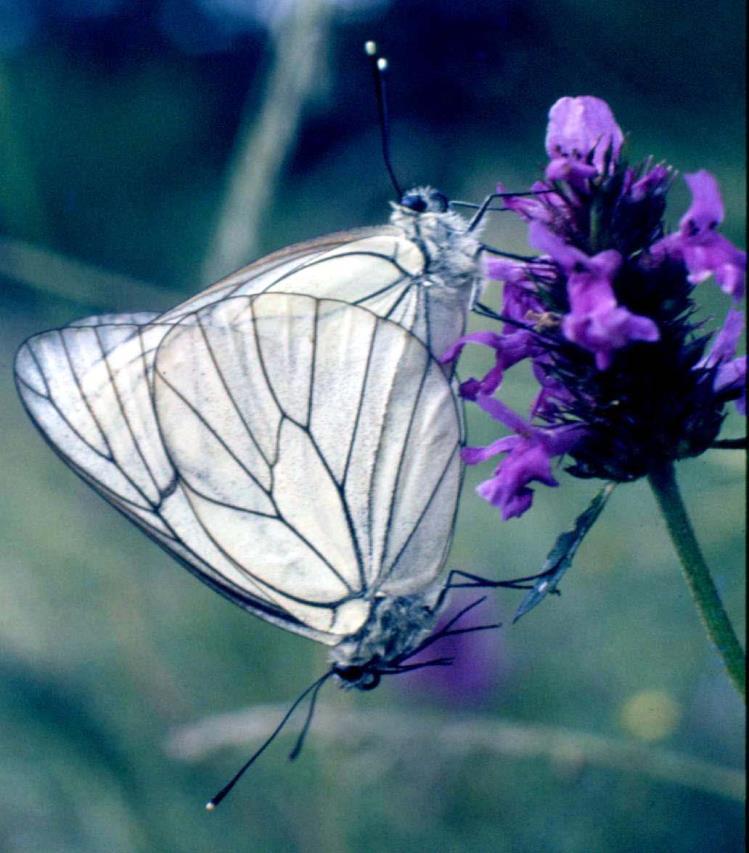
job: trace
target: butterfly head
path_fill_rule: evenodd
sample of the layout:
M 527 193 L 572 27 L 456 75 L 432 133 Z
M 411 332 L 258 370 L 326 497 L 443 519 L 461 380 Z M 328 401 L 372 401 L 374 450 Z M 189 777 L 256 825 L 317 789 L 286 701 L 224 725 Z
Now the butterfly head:
M 427 213 L 446 213 L 449 209 L 449 201 L 446 195 L 440 191 L 429 187 L 417 187 L 406 192 L 402 197 L 398 206 L 403 209 L 416 214 Z
M 372 662 L 368 665 L 342 665 L 336 664 L 331 668 L 344 687 L 356 688 L 364 691 L 368 691 L 373 689 L 379 685 L 381 678 L 381 673 L 378 669 L 375 662 Z
M 473 293 L 479 286 L 481 274 L 477 260 L 481 245 L 476 237 L 476 231 L 469 232 L 469 222 L 451 209 L 448 199 L 442 192 L 427 186 L 413 188 L 404 194 L 399 203 L 392 203 L 391 224 L 400 229 L 406 238 L 418 245 L 425 256 L 428 284 L 436 284 L 443 293 L 458 291 Z
M 374 599 L 368 620 L 356 633 L 346 638 L 333 649 L 331 669 L 343 688 L 356 688 L 364 691 L 374 689 L 379 683 L 382 676 L 402 671 L 404 662 L 409 659 L 432 629 L 436 618 L 437 609 L 431 592 L 397 597 L 382 596 Z

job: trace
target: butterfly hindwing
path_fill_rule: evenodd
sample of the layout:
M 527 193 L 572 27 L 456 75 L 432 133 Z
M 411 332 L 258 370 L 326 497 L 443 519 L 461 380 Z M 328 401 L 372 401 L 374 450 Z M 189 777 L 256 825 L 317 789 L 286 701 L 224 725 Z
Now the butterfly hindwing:
M 192 313 L 178 313 L 169 321 L 148 315 L 96 319 L 32 338 L 18 353 L 18 388 L 31 415 L 56 451 L 105 497 L 198 576 L 244 608 L 293 631 L 332 645 L 356 631 L 366 618 L 374 594 L 399 594 L 422 588 L 437 577 L 445 560 L 460 482 L 458 406 L 441 368 L 417 336 L 361 307 L 306 294 L 223 295 Z

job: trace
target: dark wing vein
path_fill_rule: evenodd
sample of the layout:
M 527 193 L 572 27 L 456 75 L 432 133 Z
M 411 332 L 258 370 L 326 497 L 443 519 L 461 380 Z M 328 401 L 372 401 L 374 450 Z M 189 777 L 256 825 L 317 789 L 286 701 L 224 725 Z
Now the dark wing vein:
M 404 460 L 406 455 L 413 426 L 420 403 L 422 393 L 432 362 L 427 357 L 411 411 L 402 450 L 399 456 L 398 465 L 391 493 L 383 550 L 383 555 L 388 553 L 392 522 L 396 501 L 395 497 L 400 483 Z
M 292 601 L 308 606 L 334 609 L 341 601 L 327 602 L 317 602 L 299 597 L 277 587 L 268 581 L 258 576 L 245 566 L 237 561 L 225 548 L 202 521 L 190 498 L 189 494 L 184 493 L 192 509 L 195 519 L 208 538 L 221 554 L 250 582 L 259 590 L 267 590 L 274 594 L 280 595 Z M 236 507 L 227 504 L 223 504 L 234 510 L 250 514 L 261 515 Z M 205 498 L 210 502 L 221 505 L 222 503 L 212 498 Z M 350 587 L 343 581 L 348 590 L 352 591 Z M 190 490 L 200 494 L 190 486 Z M 351 596 L 345 596 L 342 600 L 346 600 Z M 292 532 L 297 533 L 293 528 L 289 527 Z M 283 518 L 277 519 L 283 523 Z M 303 537 L 299 537 L 306 543 Z M 275 602 L 281 608 L 283 606 Z
M 151 467 L 142 450 L 140 443 L 136 437 L 131 421 L 123 402 L 119 389 L 112 371 L 109 359 L 100 336 L 100 331 L 101 327 L 95 325 L 94 331 L 99 348 L 100 348 L 111 386 L 117 402 L 118 408 L 126 426 L 134 447 L 152 483 L 157 494 L 160 493 L 160 489 Z
M 391 563 L 389 570 L 381 577 L 377 579 L 379 584 L 385 581 L 389 575 L 397 565 L 402 555 L 421 524 L 435 497 L 457 452 L 459 451 L 460 446 L 457 442 L 454 448 L 442 470 L 439 479 L 433 488 L 428 500 L 421 512 L 417 521 L 399 551 L 395 558 Z
M 266 496 L 273 504 L 273 499 L 271 494 L 260 482 L 252 472 L 233 451 L 220 435 L 203 416 L 197 407 L 180 391 L 166 377 L 166 376 L 156 368 L 160 378 L 171 390 L 193 413 L 206 429 L 217 441 L 248 477 Z M 173 466 L 179 471 L 178 465 Z
M 223 388 L 235 412 L 239 418 L 249 438 L 264 461 L 270 467 L 271 463 L 265 455 L 242 411 L 232 391 L 220 366 L 205 330 L 200 314 L 197 314 L 197 321 L 201 334 L 213 365 Z

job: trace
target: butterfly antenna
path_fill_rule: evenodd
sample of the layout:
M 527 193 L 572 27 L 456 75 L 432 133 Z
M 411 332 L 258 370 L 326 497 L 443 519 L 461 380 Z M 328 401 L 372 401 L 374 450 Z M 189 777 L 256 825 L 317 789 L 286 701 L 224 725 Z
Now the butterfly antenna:
M 311 725 L 319 693 L 327 678 L 324 678 L 319 680 L 314 688 L 313 688 L 306 718 L 294 747 L 288 757 L 290 761 L 295 760 L 302 751 L 306 737 Z
M 377 44 L 373 41 L 367 41 L 364 47 L 366 55 L 370 58 L 370 63 L 373 73 L 381 137 L 382 152 L 385 166 L 399 202 L 403 195 L 402 187 L 396 177 L 392 163 L 390 148 L 390 130 L 385 79 L 388 63 L 384 57 L 378 56 Z
M 207 802 L 206 809 L 212 812 L 226 797 L 244 774 L 275 739 L 282 730 L 296 709 L 310 693 L 314 693 L 313 702 L 320 688 L 333 674 L 334 670 L 330 670 L 304 690 L 291 706 L 275 729 L 260 747 L 218 793 Z M 310 716 L 304 730 L 305 734 L 311 720 Z

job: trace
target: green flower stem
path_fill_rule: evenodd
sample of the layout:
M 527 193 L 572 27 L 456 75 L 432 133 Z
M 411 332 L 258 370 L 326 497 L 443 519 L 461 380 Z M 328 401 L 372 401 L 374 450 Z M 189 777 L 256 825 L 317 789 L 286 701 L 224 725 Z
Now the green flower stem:
M 649 481 L 667 525 L 671 539 L 679 556 L 686 579 L 696 605 L 709 635 L 720 655 L 731 679 L 741 696 L 745 698 L 745 659 L 744 652 L 724 608 L 696 538 L 683 502 L 676 479 L 673 465 L 669 464 L 649 475 Z

